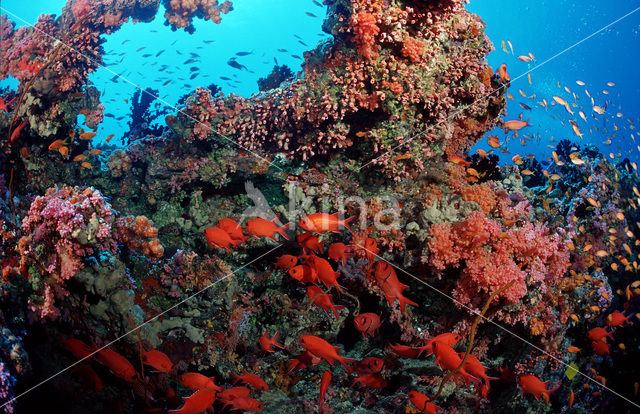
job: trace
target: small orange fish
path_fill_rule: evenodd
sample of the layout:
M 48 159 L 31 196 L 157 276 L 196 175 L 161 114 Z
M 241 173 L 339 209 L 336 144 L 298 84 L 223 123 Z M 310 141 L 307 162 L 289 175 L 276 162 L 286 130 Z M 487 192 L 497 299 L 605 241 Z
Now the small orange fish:
M 65 141 L 64 141 L 60 139 L 54 141 L 49 145 L 48 149 L 51 150 L 56 150 L 65 145 Z
M 20 150 L 21 155 L 25 158 L 29 158 L 30 156 L 30 155 L 27 148 L 26 147 L 22 147 Z
M 268 385 L 263 379 L 258 376 L 254 374 L 248 373 L 245 369 L 242 375 L 232 374 L 235 379 L 234 384 L 238 382 L 242 382 L 253 387 L 258 390 L 264 391 L 268 391 L 269 389 Z
M 510 82 L 510 77 L 508 73 L 507 72 L 507 65 L 503 63 L 503 64 L 500 65 L 496 72 L 496 76 L 497 74 L 501 80 L 505 81 Z
M 272 353 L 276 351 L 272 348 L 274 347 L 285 348 L 277 342 L 277 338 L 279 331 L 277 331 L 272 338 L 267 337 L 268 331 L 266 330 L 259 339 L 259 343 L 261 348 L 266 352 Z
M 94 149 L 90 151 L 89 154 L 94 155 L 101 155 L 102 153 L 102 151 L 98 149 Z
M 81 136 L 77 137 L 81 140 L 89 140 L 95 137 L 97 133 L 93 132 L 85 132 L 79 135 Z
M 110 134 L 106 139 L 105 137 L 105 142 L 109 143 L 112 138 L 113 138 L 115 134 Z
M 528 119 L 524 121 L 518 120 L 512 120 L 504 122 L 503 127 L 505 134 L 509 131 L 517 131 L 525 127 L 530 126 L 529 119 Z
M 340 356 L 337 351 L 341 348 L 331 346 L 332 345 L 324 339 L 311 335 L 304 335 L 299 338 L 299 341 L 303 348 L 318 357 L 322 358 L 333 366 L 335 361 L 338 360 L 348 372 L 349 369 L 346 364 L 348 362 L 356 362 L 356 360 L 351 359 Z
M 88 109 L 83 109 L 79 111 L 79 114 L 86 115 L 84 116 L 89 116 L 90 112 Z
M 365 337 L 369 336 L 373 337 L 373 336 L 381 324 L 380 318 L 377 314 L 373 313 L 363 313 L 358 315 L 354 319 L 354 324 L 357 330 L 362 333 Z
M 471 165 L 471 162 L 468 161 L 458 156 L 449 156 L 448 159 L 448 161 L 454 164 L 458 165 L 467 166 Z
M 10 142 L 12 143 L 16 141 L 19 136 L 22 129 L 26 126 L 27 122 L 28 121 L 22 121 L 15 129 L 12 133 L 10 138 Z
M 80 154 L 76 156 L 73 159 L 74 162 L 78 162 L 83 161 L 89 158 L 87 156 L 83 154 Z
M 576 353 L 581 351 L 581 349 L 577 347 L 573 346 L 570 346 L 566 348 L 569 353 Z
M 94 167 L 88 162 L 85 161 L 81 163 L 81 167 L 84 168 L 91 169 Z
M 68 155 L 69 151 L 69 148 L 65 146 L 60 146 L 62 147 L 58 148 L 59 153 L 63 155 L 64 156 Z

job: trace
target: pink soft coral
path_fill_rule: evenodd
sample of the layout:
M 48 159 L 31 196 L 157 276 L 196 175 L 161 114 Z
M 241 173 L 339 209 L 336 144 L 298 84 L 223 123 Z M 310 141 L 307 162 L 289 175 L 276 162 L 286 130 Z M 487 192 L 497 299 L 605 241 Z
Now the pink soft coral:
M 481 291 L 489 294 L 513 280 L 513 285 L 500 295 L 507 303 L 515 304 L 526 295 L 528 287 L 538 288 L 544 293 L 548 285 L 557 284 L 566 270 L 569 257 L 567 248 L 561 241 L 559 235 L 551 233 L 547 226 L 527 222 L 519 228 L 512 228 L 503 232 L 498 222 L 487 218 L 483 212 L 478 211 L 470 214 L 465 220 L 454 225 L 448 224 L 433 224 L 430 229 L 431 237 L 428 243 L 430 251 L 430 262 L 435 268 L 442 270 L 449 266 L 462 266 L 462 271 L 454 294 L 458 300 L 465 304 L 471 304 Z

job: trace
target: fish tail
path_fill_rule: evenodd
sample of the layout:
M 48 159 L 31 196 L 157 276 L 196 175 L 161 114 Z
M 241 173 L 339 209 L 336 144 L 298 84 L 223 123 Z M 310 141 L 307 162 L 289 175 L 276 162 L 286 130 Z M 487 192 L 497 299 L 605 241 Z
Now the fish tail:
M 277 229 L 277 232 L 282 235 L 285 239 L 290 240 L 290 239 L 286 234 L 284 231 L 291 223 L 288 223 Z
M 347 225 L 357 217 L 353 216 L 351 217 L 346 218 L 348 219 L 343 220 L 341 224 L 349 230 L 351 231 L 352 229 Z
M 406 305 L 411 305 L 416 307 L 420 306 L 418 304 L 410 300 L 402 295 L 400 295 L 399 294 L 398 299 L 400 303 L 401 312 L 405 312 L 404 311 Z

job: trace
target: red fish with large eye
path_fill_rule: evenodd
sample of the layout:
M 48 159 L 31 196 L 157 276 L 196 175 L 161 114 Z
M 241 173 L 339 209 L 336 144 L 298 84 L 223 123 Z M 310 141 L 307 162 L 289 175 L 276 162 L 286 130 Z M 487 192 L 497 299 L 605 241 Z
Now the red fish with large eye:
M 268 391 L 269 388 L 265 381 L 257 375 L 249 373 L 245 369 L 242 376 L 233 373 L 235 379 L 234 383 L 237 383 L 239 381 L 252 386 L 256 389 L 263 391 Z
M 404 345 L 396 344 L 398 345 L 389 345 L 389 348 L 395 353 L 401 357 L 406 358 L 415 359 L 419 358 L 421 352 L 421 348 L 412 347 Z
M 319 254 L 323 253 L 323 245 L 322 247 L 323 242 L 319 241 L 319 237 L 310 233 L 302 233 L 296 237 L 296 242 L 302 247 L 305 252 L 309 252 L 309 251 L 314 253 Z
M 259 340 L 260 345 L 262 349 L 266 352 L 272 353 L 276 351 L 272 348 L 275 347 L 283 348 L 285 347 L 277 342 L 277 338 L 279 331 L 278 329 L 272 338 L 268 338 L 268 333 L 265 329 L 265 331 Z
M 373 336 L 381 324 L 380 318 L 377 314 L 373 313 L 365 313 L 357 315 L 354 319 L 354 324 L 357 330 L 362 333 L 365 337 L 369 336 Z
M 427 356 L 431 355 L 433 352 L 433 346 L 435 342 L 442 342 L 452 347 L 461 339 L 459 334 L 447 332 L 436 336 L 436 337 L 429 339 L 423 347 L 419 348 L 421 355 L 425 351 L 427 351 L 426 357 Z
M 303 335 L 298 339 L 304 349 L 328 362 L 333 366 L 336 359 L 338 360 L 348 372 L 349 370 L 346 364 L 348 362 L 355 362 L 356 360 L 351 359 L 340 356 L 337 351 L 339 351 L 340 347 L 335 347 L 325 340 L 316 336 L 310 335 Z
M 485 388 L 480 391 L 488 394 L 490 385 L 489 382 L 491 380 L 497 380 L 498 378 L 486 376 L 486 369 L 477 358 L 475 355 L 469 354 L 463 366 L 464 369 L 471 375 L 476 378 L 483 380 L 485 384 Z M 465 353 L 459 353 L 460 358 L 464 360 Z
M 590 330 L 589 330 L 587 335 L 590 340 L 593 341 L 599 341 L 606 342 L 606 337 L 613 339 L 612 335 L 613 331 L 609 332 L 604 328 L 600 327 L 597 327 Z
M 411 391 L 408 395 L 409 399 L 414 406 L 418 409 L 420 413 L 425 414 L 437 414 L 437 412 L 440 408 L 431 402 L 429 397 L 423 394 L 416 391 Z
M 614 311 L 614 312 L 608 315 L 605 319 L 607 326 L 611 328 L 614 327 L 622 326 L 629 321 L 629 320 L 633 315 L 633 314 L 626 316 L 622 312 L 618 311 Z
M 71 337 L 67 339 L 60 337 L 60 341 L 63 347 L 74 355 L 76 358 L 83 359 L 91 355 L 94 350 L 93 348 L 82 341 L 75 338 Z
M 278 220 L 277 218 L 270 221 L 259 217 L 248 221 L 245 227 L 248 233 L 258 237 L 266 237 L 276 241 L 275 236 L 274 238 L 275 233 L 281 234 L 285 239 L 289 240 L 289 237 L 286 235 L 285 230 L 291 223 L 288 223 L 281 227 L 276 226 L 275 222 Z
M 173 371 L 173 364 L 166 354 L 156 350 L 149 351 L 143 351 L 143 362 L 148 365 L 160 372 L 167 373 Z
M 334 271 L 329 262 L 326 260 L 317 256 L 311 255 L 307 258 L 307 263 L 313 267 L 316 271 L 319 279 L 329 290 L 331 287 L 335 287 L 339 290 L 344 289 L 337 281 L 337 277 L 340 276 L 340 273 Z
M 96 362 L 97 361 L 109 369 L 113 374 L 130 383 L 135 382 L 139 379 L 139 376 L 133 365 L 124 357 L 118 353 L 105 347 L 95 355 Z
M 553 392 L 559 388 L 560 384 L 550 390 L 546 388 L 550 381 L 543 382 L 535 376 L 530 374 L 526 374 L 518 377 L 517 381 L 523 393 L 528 393 L 534 396 L 538 401 L 541 395 L 547 404 L 549 403 L 550 393 Z
M 193 391 L 196 391 L 202 389 L 207 389 L 215 391 L 223 390 L 215 384 L 213 378 L 210 378 L 202 374 L 193 372 L 186 372 L 188 373 L 181 374 L 178 378 L 179 382 L 185 387 Z
M 350 217 L 344 220 L 339 220 L 339 213 L 330 214 L 324 213 L 315 213 L 302 218 L 298 223 L 299 226 L 306 231 L 311 232 L 323 233 L 326 232 L 339 232 L 340 226 L 343 226 L 350 230 L 348 223 L 356 217 Z
M 223 218 L 218 221 L 218 227 L 228 233 L 232 240 L 243 242 L 247 241 L 248 237 L 243 234 L 242 228 L 234 219 L 230 218 Z
M 229 234 L 221 228 L 215 226 L 206 229 L 204 233 L 207 240 L 208 245 L 212 247 L 217 248 L 225 249 L 230 252 L 231 251 L 230 247 L 233 247 L 240 243 L 240 241 L 233 240 Z
M 450 346 L 442 342 L 435 342 L 433 346 L 434 352 L 436 356 L 435 362 L 444 370 L 444 369 L 452 371 L 456 369 L 461 364 L 461 359 L 456 351 Z M 466 383 L 473 382 L 481 382 L 476 378 L 475 378 L 466 371 L 464 367 L 461 367 L 453 376 L 462 376 Z
M 374 374 L 364 374 L 354 379 L 353 385 L 358 384 L 367 386 L 378 389 L 381 389 L 386 387 L 388 383 L 381 376 Z
M 337 262 L 341 262 L 343 266 L 346 266 L 346 259 L 349 257 L 353 257 L 353 254 L 351 254 L 351 246 L 348 246 L 343 243 L 334 243 L 329 246 L 328 253 L 329 258 Z
M 215 402 L 216 396 L 215 391 L 208 389 L 201 389 L 196 391 L 190 396 L 184 399 L 184 405 L 180 409 L 174 410 L 170 410 L 167 412 L 178 414 L 196 414 L 204 412 Z
M 305 265 L 298 265 L 288 270 L 289 275 L 294 279 L 300 282 L 305 283 L 315 283 L 318 278 L 318 275 L 315 269 L 309 266 Z
M 239 397 L 229 401 L 226 401 L 224 406 L 231 405 L 234 410 L 250 411 L 253 412 L 260 411 L 264 409 L 264 404 L 258 400 L 254 399 L 250 397 Z
M 320 307 L 329 315 L 329 310 L 330 308 L 337 320 L 338 317 L 336 310 L 337 309 L 345 308 L 343 307 L 345 306 L 335 305 L 331 302 L 332 295 L 327 294 L 319 287 L 314 285 L 307 287 L 307 295 L 311 301 L 312 300 L 314 304 Z
M 223 401 L 230 401 L 236 399 L 236 398 L 249 397 L 251 391 L 248 387 L 239 386 L 238 387 L 234 387 L 222 390 L 218 394 L 219 399 Z
M 378 357 L 366 357 L 361 360 L 356 362 L 353 366 L 355 371 L 360 375 L 369 374 L 373 374 L 377 373 L 381 371 L 384 365 L 384 361 Z
M 404 312 L 405 307 L 407 304 L 412 305 L 417 307 L 419 305 L 405 297 L 402 292 L 409 286 L 400 283 L 394 270 L 391 265 L 383 261 L 377 261 L 375 267 L 375 278 L 378 285 L 384 293 L 390 307 L 396 298 L 399 301 L 401 312 Z
M 295 256 L 287 254 L 286 254 L 279 257 L 278 256 L 277 263 L 276 261 L 275 266 L 279 268 L 284 270 L 288 270 L 296 266 L 298 262 L 298 258 Z
M 330 370 L 325 370 L 322 376 L 320 386 L 320 392 L 318 402 L 319 411 L 323 413 L 323 409 L 325 394 L 331 381 L 332 376 Z

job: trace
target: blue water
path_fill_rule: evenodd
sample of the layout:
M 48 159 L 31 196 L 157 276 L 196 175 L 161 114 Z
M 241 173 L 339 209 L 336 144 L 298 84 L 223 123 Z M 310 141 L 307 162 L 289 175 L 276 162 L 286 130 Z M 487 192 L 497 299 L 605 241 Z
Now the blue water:
M 508 162 L 513 154 L 533 154 L 546 158 L 557 141 L 566 137 L 581 144 L 597 144 L 603 153 L 639 161 L 640 135 L 631 127 L 640 123 L 638 68 L 640 60 L 640 11 L 586 40 L 593 33 L 640 6 L 640 1 L 605 2 L 592 0 L 531 2 L 519 0 L 501 3 L 485 0 L 472 0 L 467 9 L 481 16 L 487 25 L 486 32 L 496 48 L 487 58 L 493 69 L 506 62 L 513 82 L 508 92 L 516 99 L 508 101 L 506 120 L 515 119 L 522 113 L 523 119 L 530 118 L 532 126 L 521 131 L 518 138 L 505 141 L 506 135 L 499 129 L 489 132 L 499 136 L 510 154 L 500 153 L 502 160 Z M 179 98 L 199 86 L 218 85 L 226 95 L 231 93 L 247 96 L 258 92 L 256 80 L 269 74 L 275 62 L 288 65 L 295 72 L 299 71 L 302 60 L 295 58 L 329 37 L 320 30 L 325 10 L 308 0 L 234 1 L 234 10 L 223 17 L 220 25 L 198 19 L 194 21 L 196 32 L 192 36 L 182 30 L 175 32 L 165 25 L 162 10 L 151 23 L 129 23 L 113 34 L 106 37 L 105 68 L 101 68 L 89 78 L 103 93 L 104 112 L 113 114 L 114 118 L 106 118 L 97 131 L 100 138 L 113 133 L 118 141 L 128 129 L 129 100 L 138 87 L 159 89 L 160 106 L 175 106 Z M 59 13 L 65 0 L 36 0 L 28 1 L 6 0 L 1 3 L 4 10 L 32 24 L 40 13 Z M 578 96 L 574 117 L 569 117 L 562 105 L 550 106 L 546 110 L 537 103 L 544 98 L 550 105 L 555 94 L 573 103 L 573 96 L 565 91 L 565 85 Z M 236 70 L 225 63 L 238 52 L 253 52 L 248 56 L 238 57 L 238 61 L 254 72 Z M 586 88 L 599 106 L 608 105 L 605 115 L 594 114 Z M 573 132 L 567 119 L 574 119 L 584 135 L 580 140 Z M 501 47 L 502 40 L 511 41 L 515 54 L 505 53 Z M 521 62 L 515 56 L 535 54 L 536 62 Z M 192 52 L 201 56 L 196 64 L 184 64 Z M 200 75 L 191 81 L 191 66 L 198 66 Z M 525 76 L 515 79 L 531 69 L 532 85 Z M 483 139 L 476 148 L 491 150 Z M 589 120 L 585 123 L 578 115 L 580 109 Z M 520 88 L 528 96 L 535 96 L 535 100 L 521 97 Z M 534 110 L 530 111 L 521 108 L 520 101 Z M 25 23 L 10 15 L 19 26 Z M 163 73 L 159 70 L 163 64 L 169 66 Z M 576 79 L 585 82 L 585 86 L 576 85 Z M 231 78 L 232 82 L 221 80 L 219 76 Z M 310 17 L 304 12 L 310 12 L 319 17 Z M 615 87 L 607 86 L 607 82 L 615 82 Z M 111 81 L 118 74 L 117 82 Z

